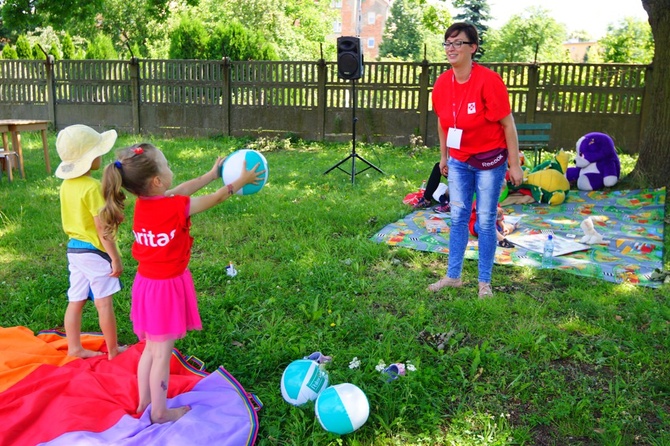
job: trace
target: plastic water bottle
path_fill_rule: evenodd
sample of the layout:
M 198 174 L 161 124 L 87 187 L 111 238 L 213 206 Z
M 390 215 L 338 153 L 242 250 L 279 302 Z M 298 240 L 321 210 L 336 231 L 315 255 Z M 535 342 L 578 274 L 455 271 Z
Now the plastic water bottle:
M 421 191 L 425 191 L 426 187 L 426 180 L 423 180 L 423 181 L 420 188 Z
M 553 265 L 553 260 L 554 244 L 553 235 L 549 234 L 544 244 L 542 263 L 542 268 L 551 268 Z

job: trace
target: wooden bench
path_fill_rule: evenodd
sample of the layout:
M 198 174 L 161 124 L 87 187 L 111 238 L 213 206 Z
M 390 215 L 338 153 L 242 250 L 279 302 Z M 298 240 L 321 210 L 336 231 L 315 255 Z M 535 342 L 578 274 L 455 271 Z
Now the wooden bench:
M 540 162 L 542 150 L 547 149 L 550 139 L 550 131 L 552 127 L 552 123 L 533 123 L 523 124 L 517 123 L 516 127 L 518 135 L 519 147 L 520 150 L 532 150 L 534 153 L 534 165 L 536 165 Z

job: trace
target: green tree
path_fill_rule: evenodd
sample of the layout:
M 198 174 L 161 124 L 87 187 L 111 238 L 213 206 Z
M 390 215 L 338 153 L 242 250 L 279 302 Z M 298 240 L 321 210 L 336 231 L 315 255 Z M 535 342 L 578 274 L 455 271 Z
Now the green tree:
M 36 43 L 32 48 L 33 59 L 38 60 L 46 60 L 47 56 L 43 50 L 43 47 L 38 43 Z
M 17 38 L 15 47 L 18 59 L 33 59 L 33 54 L 31 46 L 26 36 L 25 35 L 21 35 Z
M 217 24 L 237 21 L 245 28 L 261 35 L 275 47 L 278 57 L 283 60 L 312 60 L 320 58 L 323 50 L 324 56 L 335 57 L 335 39 L 326 39 L 331 32 L 332 22 L 336 16 L 336 10 L 331 8 L 329 1 L 300 0 L 230 0 L 223 2 L 219 0 L 201 0 L 199 6 L 191 9 L 191 13 L 203 20 L 207 27 L 215 28 Z
M 186 16 L 183 16 L 177 28 L 170 33 L 170 42 L 169 57 L 173 59 L 205 59 L 207 56 L 207 43 L 209 36 L 204 24 L 198 19 Z
M 527 9 L 521 14 L 515 15 L 498 31 L 489 33 L 489 43 L 487 51 L 482 60 L 490 62 L 559 62 L 568 60 L 568 55 L 563 46 L 567 36 L 567 32 L 564 25 L 560 24 L 548 15 L 548 11 L 543 8 L 532 7 Z
M 486 50 L 487 35 L 489 27 L 483 23 L 491 19 L 490 9 L 487 0 L 454 0 L 453 6 L 462 10 L 462 12 L 455 16 L 453 20 L 467 22 L 473 24 L 477 30 L 480 38 L 480 47 L 476 56 L 478 58 L 482 57 Z
M 85 55 L 85 59 L 109 60 L 118 59 L 118 55 L 115 49 L 111 38 L 103 33 L 99 33 L 89 45 Z
M 654 41 L 654 55 L 652 61 L 652 75 L 646 88 L 649 99 L 647 118 L 642 129 L 638 161 L 633 171 L 630 175 L 635 183 L 653 187 L 666 187 L 666 194 L 670 189 L 670 129 L 670 90 L 667 83 L 670 78 L 670 0 L 642 0 L 642 4 L 649 17 L 649 21 Z
M 387 21 L 383 39 L 379 47 L 379 53 L 381 57 L 393 57 L 405 60 L 412 60 L 417 61 L 422 59 L 422 46 L 424 39 L 422 31 L 422 17 L 421 10 L 418 8 L 419 4 L 416 0 L 397 0 L 393 2 L 390 11 L 390 15 Z
M 208 40 L 206 54 L 208 59 L 220 59 L 224 56 L 236 61 L 249 60 L 273 60 L 277 59 L 277 55 L 274 49 L 264 38 L 260 33 L 252 33 L 242 26 L 239 22 L 234 21 L 225 25 L 221 24 L 215 28 Z
M 2 58 L 7 60 L 14 59 L 18 59 L 18 56 L 16 51 L 14 47 L 13 47 L 8 44 L 6 44 L 2 52 Z
M 48 52 L 49 55 L 53 56 L 54 60 L 59 60 L 63 57 L 62 56 L 57 46 L 54 45 L 53 47 L 52 45 Z
M 651 62 L 654 52 L 654 41 L 649 24 L 643 21 L 630 17 L 622 19 L 617 25 L 611 24 L 607 27 L 607 33 L 604 38 L 599 41 L 603 54 L 603 60 L 606 62 L 617 63 L 630 63 L 647 64 Z
M 75 59 L 75 47 L 72 38 L 69 33 L 66 32 L 63 36 L 61 43 L 62 51 L 62 59 Z

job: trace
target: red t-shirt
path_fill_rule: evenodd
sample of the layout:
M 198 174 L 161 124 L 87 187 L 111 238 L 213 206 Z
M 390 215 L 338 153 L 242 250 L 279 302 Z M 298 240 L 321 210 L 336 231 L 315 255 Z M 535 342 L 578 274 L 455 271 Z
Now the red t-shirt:
M 147 278 L 156 279 L 166 279 L 178 276 L 186 270 L 190 259 L 191 249 L 193 239 L 189 233 L 191 222 L 189 215 L 190 197 L 186 196 L 162 197 L 141 197 L 136 201 L 133 224 L 133 231 L 135 239 L 132 248 L 132 255 L 138 262 L 138 273 Z
M 449 128 L 454 126 L 454 113 L 456 113 L 455 127 L 463 130 L 459 149 L 449 148 L 449 154 L 458 160 L 464 162 L 473 154 L 486 152 L 498 148 L 507 148 L 503 127 L 499 121 L 511 113 L 508 91 L 501 77 L 495 72 L 476 63 L 473 63 L 470 79 L 463 84 L 456 83 L 452 68 L 439 76 L 434 85 L 432 96 L 433 108 L 438 117 L 446 138 Z

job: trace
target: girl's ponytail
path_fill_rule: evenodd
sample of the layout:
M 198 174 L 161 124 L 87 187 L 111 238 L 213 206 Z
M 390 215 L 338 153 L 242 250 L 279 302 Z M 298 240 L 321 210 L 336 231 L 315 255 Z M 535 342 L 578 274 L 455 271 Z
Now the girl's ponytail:
M 109 240 L 115 240 L 118 228 L 124 219 L 125 200 L 126 196 L 122 189 L 122 185 L 123 181 L 122 176 L 122 162 L 117 160 L 105 167 L 102 177 L 102 191 L 105 202 L 105 204 L 98 215 L 103 224 L 103 236 Z

